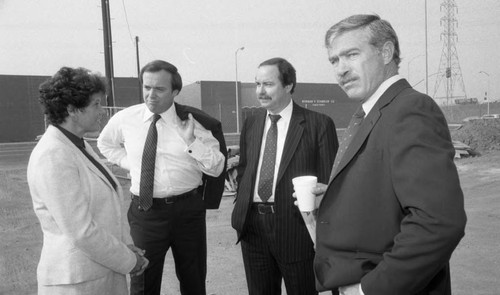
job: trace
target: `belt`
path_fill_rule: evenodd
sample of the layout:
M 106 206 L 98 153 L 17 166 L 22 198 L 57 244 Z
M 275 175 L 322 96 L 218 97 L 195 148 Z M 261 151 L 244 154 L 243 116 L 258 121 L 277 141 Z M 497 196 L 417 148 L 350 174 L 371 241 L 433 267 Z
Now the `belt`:
M 190 191 L 179 195 L 171 196 L 163 198 L 153 198 L 153 203 L 152 207 L 158 206 L 169 205 L 173 204 L 181 200 L 186 199 L 190 197 L 198 194 L 199 188 L 196 188 Z M 131 193 L 132 202 L 136 203 L 134 204 L 139 204 L 139 196 L 132 194 Z M 141 209 L 140 207 L 139 205 L 139 209 Z
M 274 214 L 275 212 L 275 207 L 274 203 L 252 203 L 251 206 L 252 210 L 256 211 L 257 213 L 262 215 L 265 214 Z

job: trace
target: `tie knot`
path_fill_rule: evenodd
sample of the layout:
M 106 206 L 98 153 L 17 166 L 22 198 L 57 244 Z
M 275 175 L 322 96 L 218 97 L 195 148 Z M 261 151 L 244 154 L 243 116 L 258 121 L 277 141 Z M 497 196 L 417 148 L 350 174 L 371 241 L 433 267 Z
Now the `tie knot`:
M 360 118 L 364 118 L 365 114 L 365 113 L 362 107 L 360 107 L 356 112 L 354 115 L 355 117 Z
M 281 117 L 280 115 L 275 115 L 269 114 L 269 117 L 272 123 L 276 123 Z
M 154 124 L 162 117 L 158 114 L 154 114 L 153 117 L 152 124 Z

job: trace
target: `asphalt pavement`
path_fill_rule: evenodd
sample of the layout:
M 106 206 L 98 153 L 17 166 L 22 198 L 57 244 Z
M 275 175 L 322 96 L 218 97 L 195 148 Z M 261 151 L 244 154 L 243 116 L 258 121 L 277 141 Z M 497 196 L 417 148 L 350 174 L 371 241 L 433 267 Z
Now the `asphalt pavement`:
M 23 143 L 0 143 L 0 170 L 13 169 L 23 169 L 27 166 L 29 159 L 31 153 L 37 142 L 25 142 Z

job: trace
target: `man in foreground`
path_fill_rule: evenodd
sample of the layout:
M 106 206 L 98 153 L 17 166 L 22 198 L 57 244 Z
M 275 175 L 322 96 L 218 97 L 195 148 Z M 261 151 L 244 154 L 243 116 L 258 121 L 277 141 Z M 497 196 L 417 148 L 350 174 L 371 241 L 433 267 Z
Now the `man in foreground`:
M 342 294 L 393 295 L 412 294 L 451 294 L 449 261 L 453 251 L 463 236 L 466 219 L 463 196 L 454 162 L 454 150 L 445 118 L 440 109 L 430 97 L 414 90 L 398 73 L 400 54 L 397 35 L 390 24 L 376 15 L 354 15 L 339 22 L 328 30 L 325 40 L 329 58 L 339 85 L 350 98 L 359 102 L 359 108 L 346 131 L 335 161 L 328 186 L 318 187 L 317 193 L 324 196 L 318 210 L 317 223 L 317 251 L 314 264 L 318 291 L 337 290 Z

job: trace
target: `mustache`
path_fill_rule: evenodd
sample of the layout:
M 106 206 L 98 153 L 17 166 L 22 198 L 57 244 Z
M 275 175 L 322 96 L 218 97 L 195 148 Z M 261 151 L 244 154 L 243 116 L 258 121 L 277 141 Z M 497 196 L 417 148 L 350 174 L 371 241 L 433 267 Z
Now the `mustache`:
M 353 81 L 357 79 L 357 77 L 353 77 L 351 76 L 349 77 L 344 77 L 340 79 L 339 79 L 338 83 L 341 85 L 343 85 Z

